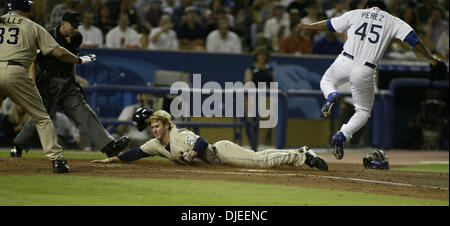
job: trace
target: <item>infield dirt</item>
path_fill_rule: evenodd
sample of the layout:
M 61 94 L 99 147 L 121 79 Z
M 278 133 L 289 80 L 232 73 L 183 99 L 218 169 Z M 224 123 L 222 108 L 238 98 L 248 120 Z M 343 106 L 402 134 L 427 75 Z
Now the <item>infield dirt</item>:
M 449 173 L 432 173 L 386 170 L 367 170 L 362 165 L 362 159 L 366 153 L 359 152 L 346 154 L 343 160 L 337 160 L 329 153 L 320 153 L 329 164 L 329 171 L 324 172 L 304 166 L 300 168 L 285 166 L 275 169 L 246 169 L 227 166 L 220 166 L 203 164 L 192 166 L 179 165 L 166 160 L 154 159 L 150 158 L 130 163 L 98 164 L 90 163 L 90 159 L 68 159 L 71 172 L 65 175 L 134 178 L 168 178 L 235 181 L 305 187 L 318 188 L 334 190 L 361 192 L 440 200 L 449 200 Z M 0 175 L 21 174 L 52 174 L 50 161 L 44 158 L 0 158 Z M 390 164 L 391 168 L 400 167 L 427 162 L 448 162 L 449 156 L 449 151 L 435 151 L 431 152 L 405 151 L 389 151 Z

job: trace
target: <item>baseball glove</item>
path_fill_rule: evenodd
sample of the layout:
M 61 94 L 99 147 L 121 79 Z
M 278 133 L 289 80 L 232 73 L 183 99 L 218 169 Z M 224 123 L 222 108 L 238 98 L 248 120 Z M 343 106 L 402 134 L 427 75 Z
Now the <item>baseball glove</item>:
M 437 60 L 437 64 L 433 66 L 434 65 L 430 64 L 430 69 L 429 73 L 428 78 L 430 81 L 439 81 L 443 80 L 447 78 L 447 67 L 445 63 L 439 60 Z

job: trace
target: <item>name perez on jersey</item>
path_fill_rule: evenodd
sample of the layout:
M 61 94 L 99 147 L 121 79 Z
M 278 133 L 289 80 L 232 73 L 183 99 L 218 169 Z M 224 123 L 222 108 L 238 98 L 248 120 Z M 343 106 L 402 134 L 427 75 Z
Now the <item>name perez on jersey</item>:
M 381 22 L 384 22 L 381 20 L 385 17 L 384 16 L 376 13 L 364 12 L 363 11 L 361 17 L 364 18 L 368 19 L 377 20 Z
M 17 19 L 17 22 L 15 17 L 12 18 L 10 17 L 3 17 L 5 18 L 0 18 L 0 24 L 21 24 L 23 20 L 24 19 Z

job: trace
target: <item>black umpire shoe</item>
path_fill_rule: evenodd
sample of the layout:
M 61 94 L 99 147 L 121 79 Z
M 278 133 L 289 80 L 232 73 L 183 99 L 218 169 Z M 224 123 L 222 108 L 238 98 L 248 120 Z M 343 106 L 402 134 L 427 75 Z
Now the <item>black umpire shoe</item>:
M 106 154 L 109 157 L 113 157 L 118 155 L 124 148 L 128 146 L 130 139 L 126 136 L 122 136 L 120 139 L 112 141 L 105 147 L 101 150 L 101 152 Z
M 13 146 L 10 151 L 10 156 L 13 157 L 22 157 L 23 148 L 20 148 L 22 147 L 15 145 L 17 146 Z
M 54 160 L 52 161 L 53 165 L 53 172 L 56 173 L 67 173 L 69 171 L 69 167 L 67 165 L 67 161 L 63 159 L 59 160 Z
M 322 171 L 328 171 L 328 166 L 324 159 L 317 155 L 314 151 L 310 150 L 309 149 L 308 151 L 309 147 L 305 153 L 306 157 L 305 164 L 306 164 L 312 168 L 314 167 L 317 168 Z

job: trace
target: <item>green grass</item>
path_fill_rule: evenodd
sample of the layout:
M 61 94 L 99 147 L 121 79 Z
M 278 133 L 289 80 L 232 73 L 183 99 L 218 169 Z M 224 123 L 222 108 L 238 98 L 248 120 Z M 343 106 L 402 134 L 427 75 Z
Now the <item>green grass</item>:
M 379 205 L 386 206 L 449 206 L 449 201 L 443 201 L 395 196 L 373 194 L 369 193 L 337 191 L 330 192 L 330 190 L 236 182 L 214 181 L 209 181 L 177 179 L 147 179 L 113 178 L 59 175 L 9 175 L 0 177 L 0 205 L 50 205 L 134 205 L 175 206 L 194 206 L 198 205 L 217 206 L 228 206 L 232 205 L 243 206 L 334 206 L 353 205 L 375 206 Z
M 407 171 L 424 172 L 441 173 L 445 173 L 449 174 L 449 164 L 421 164 L 419 165 L 414 165 L 405 167 L 397 168 L 393 168 L 390 170 L 399 171 Z

